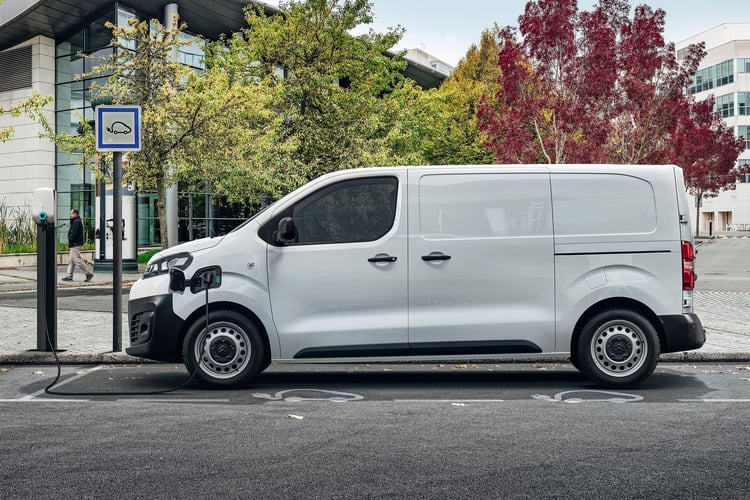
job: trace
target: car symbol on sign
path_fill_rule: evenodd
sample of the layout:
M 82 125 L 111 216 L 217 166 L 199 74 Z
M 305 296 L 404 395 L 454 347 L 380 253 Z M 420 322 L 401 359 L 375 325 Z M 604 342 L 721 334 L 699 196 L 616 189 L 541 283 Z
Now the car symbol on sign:
M 111 126 L 106 128 L 107 132 L 117 135 L 118 134 L 129 134 L 132 130 L 130 126 L 123 122 L 119 121 L 116 121 L 111 124 Z

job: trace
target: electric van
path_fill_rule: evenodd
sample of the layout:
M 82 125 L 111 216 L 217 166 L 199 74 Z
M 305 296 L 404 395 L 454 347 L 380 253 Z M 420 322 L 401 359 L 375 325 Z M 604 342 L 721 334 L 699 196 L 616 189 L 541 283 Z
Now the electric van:
M 521 359 L 547 354 L 566 354 L 574 366 L 604 388 L 640 385 L 653 371 L 661 353 L 698 349 L 705 341 L 704 329 L 693 310 L 694 252 L 682 169 L 672 165 L 523 165 L 499 166 L 390 167 L 339 171 L 322 176 L 289 194 L 224 236 L 197 240 L 164 250 L 151 258 L 141 279 L 132 286 L 129 303 L 130 355 L 162 361 L 181 362 L 205 384 L 233 388 L 246 383 L 273 362 L 315 363 L 423 360 L 480 360 Z

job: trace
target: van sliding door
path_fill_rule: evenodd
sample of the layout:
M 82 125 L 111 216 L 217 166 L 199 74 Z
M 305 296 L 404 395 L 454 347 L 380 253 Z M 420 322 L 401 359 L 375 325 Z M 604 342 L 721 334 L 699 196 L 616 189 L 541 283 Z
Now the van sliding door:
M 414 354 L 495 354 L 552 351 L 555 344 L 554 315 L 554 260 L 550 184 L 548 171 L 542 169 L 537 173 L 515 173 L 509 169 L 498 169 L 499 173 L 473 172 L 465 166 L 461 171 L 444 170 L 439 172 L 411 171 L 409 182 L 409 342 Z

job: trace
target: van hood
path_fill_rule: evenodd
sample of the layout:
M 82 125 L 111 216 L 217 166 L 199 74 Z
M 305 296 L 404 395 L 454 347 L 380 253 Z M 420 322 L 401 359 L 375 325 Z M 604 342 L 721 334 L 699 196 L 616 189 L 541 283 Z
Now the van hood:
M 160 252 L 154 256 L 161 258 L 180 253 L 193 253 L 199 251 L 208 249 L 213 247 L 223 240 L 223 236 L 219 237 L 208 237 L 195 240 L 177 245 L 178 246 L 171 247 Z

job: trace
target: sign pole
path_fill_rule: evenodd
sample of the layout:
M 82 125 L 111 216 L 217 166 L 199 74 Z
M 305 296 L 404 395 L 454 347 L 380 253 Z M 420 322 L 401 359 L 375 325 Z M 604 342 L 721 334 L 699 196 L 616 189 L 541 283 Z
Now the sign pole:
M 113 152 L 113 159 L 114 166 L 113 179 L 113 296 L 113 352 L 122 352 L 122 229 L 122 152 Z
M 123 222 L 122 213 L 122 152 L 127 151 L 141 151 L 141 110 L 140 106 L 120 105 L 102 105 L 95 108 L 96 120 L 95 132 L 96 138 L 96 150 L 102 152 L 113 152 L 113 158 L 113 301 L 113 352 L 122 352 L 122 259 Z

